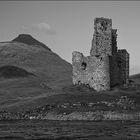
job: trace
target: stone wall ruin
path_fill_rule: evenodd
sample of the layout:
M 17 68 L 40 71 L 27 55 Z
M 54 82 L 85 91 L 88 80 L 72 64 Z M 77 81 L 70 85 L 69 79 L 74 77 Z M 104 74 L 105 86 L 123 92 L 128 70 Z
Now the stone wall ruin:
M 74 51 L 72 54 L 72 59 L 73 73 L 72 77 L 74 86 L 75 85 L 80 84 L 84 84 L 89 86 L 97 91 L 108 90 L 112 87 L 118 85 L 127 83 L 127 80 L 129 76 L 129 55 L 126 50 L 117 50 L 117 43 L 116 39 L 117 39 L 116 29 L 112 29 L 112 21 L 111 19 L 103 18 L 95 18 L 94 23 L 94 28 L 95 30 L 93 35 L 92 46 L 90 52 L 90 56 L 85 57 L 82 53 Z
M 129 56 L 128 52 L 124 49 L 120 50 L 118 50 L 118 60 L 119 74 L 120 83 L 123 84 L 128 83 L 129 73 Z

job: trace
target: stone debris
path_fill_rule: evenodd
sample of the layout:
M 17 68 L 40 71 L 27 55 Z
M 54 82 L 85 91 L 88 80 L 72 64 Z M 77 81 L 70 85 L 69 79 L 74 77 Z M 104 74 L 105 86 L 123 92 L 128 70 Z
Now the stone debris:
M 92 88 L 97 91 L 110 90 L 110 88 L 116 86 L 126 84 L 128 80 L 129 76 L 129 55 L 125 49 L 121 50 L 117 50 L 117 43 L 116 39 L 117 39 L 116 29 L 112 29 L 112 21 L 111 19 L 103 18 L 95 18 L 94 23 L 94 29 L 95 29 L 93 37 L 91 50 L 90 52 L 90 56 L 85 57 L 82 53 L 74 51 L 72 54 L 72 59 L 73 73 L 72 77 L 74 86 L 75 85 L 81 85 L 83 84 L 88 86 Z
M 137 107 L 132 99 L 127 97 L 128 96 L 121 96 L 120 98 L 113 100 L 105 101 L 107 100 L 102 101 L 90 102 L 67 102 L 55 104 L 48 104 L 34 108 L 33 109 L 22 112 L 14 112 L 0 111 L 0 120 L 26 120 L 39 119 L 58 120 L 92 120 L 113 119 L 123 119 L 135 118 L 140 119 L 140 112 L 134 110 L 138 110 Z M 130 118 L 129 116 L 130 114 Z

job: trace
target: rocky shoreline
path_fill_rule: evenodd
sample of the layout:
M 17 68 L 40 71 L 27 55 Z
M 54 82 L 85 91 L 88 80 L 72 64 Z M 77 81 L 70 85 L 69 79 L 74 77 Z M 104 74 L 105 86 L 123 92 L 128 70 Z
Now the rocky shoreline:
M 122 113 L 107 111 L 97 111 L 95 112 L 73 112 L 69 114 L 65 115 L 66 114 L 57 114 L 53 112 L 46 114 L 46 116 L 39 117 L 41 118 L 39 119 L 52 120 L 80 120 L 93 121 L 108 120 L 140 120 L 140 112 L 130 113 Z
M 54 104 L 47 104 L 43 106 L 37 107 L 33 109 L 24 111 L 22 112 L 16 112 L 0 111 L 0 120 L 30 120 L 34 119 L 47 120 L 90 120 L 88 121 L 97 120 L 140 120 L 140 110 L 139 112 L 140 106 L 134 102 L 135 101 L 131 99 L 126 96 L 122 96 L 119 98 L 114 100 L 90 102 L 65 102 L 61 103 L 58 102 Z
M 77 120 L 95 121 L 106 120 L 140 120 L 140 112 L 130 112 L 132 113 L 124 112 L 106 111 L 99 111 L 91 112 L 93 111 L 83 112 L 78 112 L 76 111 L 69 114 L 64 114 L 66 113 L 61 114 L 56 112 L 47 112 L 44 114 L 38 114 L 36 115 L 24 113 L 12 113 L 4 111 L 5 112 L 0 112 L 0 120 L 31 120 L 35 119 L 40 120 L 63 120 L 65 121 L 70 120 L 68 121 Z

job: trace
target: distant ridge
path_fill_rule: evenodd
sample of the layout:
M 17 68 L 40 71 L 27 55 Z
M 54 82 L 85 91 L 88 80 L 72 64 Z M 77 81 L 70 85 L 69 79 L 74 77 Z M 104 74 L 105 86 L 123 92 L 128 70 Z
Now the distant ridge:
M 23 43 L 29 45 L 37 45 L 41 46 L 50 51 L 52 50 L 49 48 L 47 47 L 49 46 L 47 46 L 41 42 L 40 42 L 34 38 L 29 34 L 18 34 L 20 35 L 11 41 L 14 42 L 18 42 Z
M 136 74 L 130 75 L 130 78 L 140 78 L 140 73 L 138 73 Z

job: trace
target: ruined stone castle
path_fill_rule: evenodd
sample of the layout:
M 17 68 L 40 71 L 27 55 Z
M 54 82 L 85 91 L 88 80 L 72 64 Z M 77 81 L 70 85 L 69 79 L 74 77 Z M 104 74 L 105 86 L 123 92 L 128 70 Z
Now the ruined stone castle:
M 112 29 L 112 21 L 111 19 L 103 18 L 95 18 L 94 21 L 94 31 L 91 50 L 90 51 L 90 56 L 85 57 L 82 53 L 74 51 L 72 54 L 72 59 L 73 73 L 72 77 L 74 85 L 81 84 L 87 85 L 97 91 L 108 90 L 112 87 L 124 84 L 126 84 L 128 80 L 129 76 L 129 56 L 128 52 L 124 49 L 120 50 L 117 49 L 117 31 L 116 29 Z

